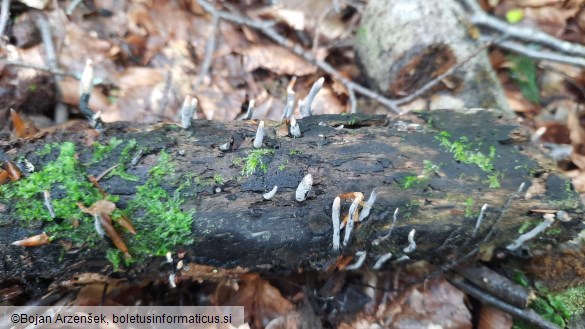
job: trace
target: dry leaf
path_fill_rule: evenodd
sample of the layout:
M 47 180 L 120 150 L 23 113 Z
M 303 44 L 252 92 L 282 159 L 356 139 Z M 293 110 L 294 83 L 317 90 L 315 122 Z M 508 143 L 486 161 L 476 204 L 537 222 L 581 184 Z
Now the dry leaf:
M 22 117 L 13 109 L 11 109 L 11 117 L 12 121 L 15 131 L 16 136 L 19 138 L 30 138 L 37 134 L 39 131 L 33 122 Z
M 5 168 L 8 173 L 9 176 L 12 181 L 16 181 L 20 179 L 22 176 L 22 174 L 20 170 L 15 163 L 9 160 L 8 159 L 5 163 Z
M 279 291 L 267 281 L 263 279 L 257 274 L 248 274 L 243 276 L 241 281 L 238 282 L 238 289 L 236 290 L 230 285 L 218 285 L 215 294 L 214 303 L 217 305 L 240 305 L 245 307 L 245 321 L 254 324 L 254 327 L 259 328 L 265 327 L 271 320 L 289 313 L 293 309 L 293 305 L 281 295 Z
M 0 185 L 7 183 L 9 180 L 9 175 L 8 171 L 5 170 L 0 168 Z
M 469 310 L 466 305 L 466 299 L 464 294 L 443 279 L 436 279 L 412 287 L 405 292 L 386 306 L 385 316 L 392 321 L 393 328 L 399 329 L 406 328 L 432 328 L 472 329 L 471 315 Z
M 112 240 L 115 246 L 122 252 L 123 252 L 126 258 L 130 258 L 130 254 L 128 253 L 128 249 L 124 242 L 122 238 L 114 228 L 112 225 L 111 219 L 108 215 L 102 214 L 97 214 L 99 220 L 101 225 L 106 233 Z
M 50 241 L 50 237 L 43 232 L 42 234 L 37 235 L 20 240 L 13 242 L 12 245 L 22 246 L 27 247 L 39 246 L 48 244 Z
M 122 217 L 117 219 L 116 218 L 116 223 L 123 227 L 129 232 L 133 234 L 136 234 L 136 231 L 131 222 L 125 215 L 122 215 Z
M 314 73 L 318 70 L 316 67 L 284 48 L 276 45 L 254 45 L 241 52 L 244 56 L 244 67 L 247 72 L 250 72 L 258 68 L 265 68 L 277 74 L 282 75 L 282 74 L 291 75 L 302 76 Z

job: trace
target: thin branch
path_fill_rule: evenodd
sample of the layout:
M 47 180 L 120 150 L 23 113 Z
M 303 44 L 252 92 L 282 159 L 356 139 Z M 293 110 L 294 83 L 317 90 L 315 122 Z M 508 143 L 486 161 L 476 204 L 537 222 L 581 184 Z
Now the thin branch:
M 585 67 L 585 58 L 572 55 L 565 55 L 563 54 L 535 49 L 518 42 L 508 40 L 508 41 L 499 42 L 498 46 L 504 49 L 538 60 L 547 60 L 581 67 Z
M 219 25 L 219 16 L 217 12 L 213 12 L 209 11 L 212 16 L 211 29 L 211 34 L 209 38 L 206 43 L 204 57 L 204 59 L 201 65 L 199 73 L 197 79 L 195 83 L 194 88 L 195 90 L 200 85 L 208 74 L 210 69 L 214 51 L 215 51 L 216 45 L 217 32 Z
M 220 18 L 236 24 L 246 26 L 258 30 L 278 44 L 286 48 L 298 56 L 311 63 L 330 75 L 336 80 L 344 84 L 346 88 L 372 99 L 384 105 L 396 113 L 401 112 L 395 101 L 387 98 L 380 94 L 369 89 L 346 78 L 332 66 L 325 61 L 317 59 L 314 55 L 307 51 L 301 46 L 291 41 L 277 32 L 273 27 L 275 23 L 267 21 L 255 21 L 245 17 L 217 10 L 212 4 L 204 0 L 198 0 L 198 2 L 205 10 L 213 15 L 217 15 Z
M 159 117 L 163 117 L 166 108 L 168 103 L 168 98 L 169 94 L 172 84 L 173 75 L 172 70 L 169 70 L 166 75 L 165 79 L 165 83 L 161 98 L 159 104 Z
M 8 21 L 10 14 L 10 9 L 9 11 L 10 4 L 10 0 L 2 0 L 0 11 L 0 36 L 1 38 L 4 34 Z
M 540 44 L 563 52 L 569 54 L 585 57 L 585 47 L 556 38 L 550 35 L 535 29 L 511 25 L 488 15 L 483 12 L 475 12 L 470 20 L 474 24 L 487 27 L 496 30 L 505 35 L 507 35 L 511 38 Z
M 54 75 L 70 77 L 79 80 L 80 78 L 79 76 L 59 69 L 52 69 L 48 67 L 32 63 L 21 62 L 19 61 L 8 60 L 4 62 L 5 65 L 12 66 L 27 68 L 34 69 L 40 71 L 46 72 Z

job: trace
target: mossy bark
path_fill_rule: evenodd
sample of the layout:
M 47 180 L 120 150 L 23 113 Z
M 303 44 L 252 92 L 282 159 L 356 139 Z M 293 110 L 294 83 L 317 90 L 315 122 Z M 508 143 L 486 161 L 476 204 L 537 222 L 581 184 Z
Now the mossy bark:
M 36 140 L 2 143 L 1 157 L 17 161 L 26 158 L 39 171 L 58 156 L 58 148 L 43 152 L 46 144 L 74 142 L 79 169 L 94 176 L 123 160 L 124 171 L 137 179 L 115 175 L 101 179 L 100 185 L 135 224 L 138 235 L 122 234 L 135 261 L 130 268 L 147 275 L 157 273 L 160 260 L 153 261 L 148 255 L 185 250 L 187 262 L 226 267 L 240 266 L 251 269 L 273 269 L 289 271 L 299 268 L 321 270 L 333 265 L 340 254 L 332 251 L 331 205 L 338 194 L 361 191 L 368 198 L 373 188 L 378 188 L 378 197 L 366 222 L 356 224 L 353 238 L 341 254 L 352 255 L 357 251 L 367 251 L 366 267 L 372 267 L 380 255 L 392 252 L 394 260 L 404 255 L 408 233 L 415 228 L 416 250 L 407 255 L 413 260 L 424 260 L 439 265 L 476 247 L 493 228 L 495 234 L 484 246 L 509 255 L 525 257 L 572 239 L 577 235 L 583 208 L 569 181 L 558 172 L 555 165 L 530 142 L 528 132 L 494 111 L 444 111 L 422 112 L 395 119 L 382 116 L 342 115 L 313 116 L 298 121 L 303 134 L 301 138 L 284 137 L 281 122 L 269 122 L 263 148 L 273 150 L 256 159 L 255 174 L 246 177 L 244 167 L 254 165 L 252 140 L 258 125 L 256 121 L 222 122 L 196 120 L 189 131 L 174 125 L 149 126 L 122 122 L 109 125 L 98 138 L 100 145 L 107 145 L 112 138 L 122 140 L 98 160 L 93 155 L 97 148 L 84 145 L 89 137 L 87 131 L 53 133 Z M 6 279 L 24 277 L 55 277 L 78 271 L 109 271 L 106 255 L 113 246 L 90 229 L 86 241 L 94 241 L 90 249 L 81 241 L 69 245 L 66 233 L 60 232 L 50 245 L 26 248 L 10 245 L 14 241 L 43 232 L 49 223 L 23 223 L 18 204 L 44 201 L 41 194 L 27 200 L 0 194 L 0 277 Z M 504 248 L 518 237 L 520 228 L 529 229 L 541 222 L 543 210 L 564 210 L 573 219 L 555 222 L 551 228 L 512 253 Z M 155 223 L 173 227 L 176 209 L 192 218 L 191 232 L 188 237 L 162 233 L 150 243 L 143 239 Z M 138 190 L 147 195 L 144 186 L 150 186 L 156 195 L 150 196 L 173 204 L 175 208 L 157 213 L 146 204 L 136 203 Z M 295 189 L 306 173 L 313 175 L 313 188 L 304 202 L 295 202 Z M 396 207 L 400 209 L 391 237 L 376 246 L 372 241 L 388 233 Z M 523 182 L 528 193 L 513 200 L 502 216 L 502 207 Z M 480 209 L 486 202 L 489 207 L 476 235 L 472 235 Z M 279 190 L 271 200 L 264 200 L 262 195 L 277 185 Z M 67 193 L 56 183 L 51 189 L 53 197 Z M 128 160 L 140 150 L 142 157 L 134 165 Z M 93 223 L 91 216 L 80 214 L 78 221 Z M 156 239 L 164 240 L 161 248 L 149 250 L 149 245 L 157 245 Z M 229 151 L 220 151 L 218 146 L 230 142 Z M 342 202 L 342 215 L 347 213 L 349 205 Z M 9 183 L 4 192 L 18 185 Z M 72 218 L 59 218 L 62 223 Z M 166 153 L 164 164 L 159 160 Z

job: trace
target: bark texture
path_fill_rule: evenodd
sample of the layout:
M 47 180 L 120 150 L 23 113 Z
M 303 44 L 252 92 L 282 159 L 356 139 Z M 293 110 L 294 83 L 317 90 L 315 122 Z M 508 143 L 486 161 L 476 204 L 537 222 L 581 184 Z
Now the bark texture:
M 97 140 L 106 145 L 114 137 L 123 141 L 135 140 L 143 155 L 136 164 L 126 164 L 128 173 L 138 176 L 138 181 L 129 181 L 117 176 L 101 179 L 100 184 L 108 194 L 119 197 L 118 208 L 124 209 L 136 196 L 137 188 L 145 185 L 164 149 L 176 170 L 161 182 L 163 188 L 184 201 L 180 206 L 184 213 L 194 210 L 192 230 L 194 244 L 184 245 L 180 241 L 168 251 L 186 250 L 186 262 L 228 267 L 240 266 L 252 269 L 294 270 L 298 268 L 322 270 L 332 265 L 340 254 L 332 251 L 332 231 L 331 208 L 336 195 L 351 192 L 363 192 L 368 199 L 373 188 L 379 188 L 378 197 L 366 221 L 356 224 L 351 242 L 340 253 L 351 256 L 358 251 L 367 251 L 365 266 L 372 267 L 380 255 L 393 252 L 393 261 L 405 254 L 408 233 L 415 229 L 416 250 L 407 255 L 413 260 L 423 259 L 439 265 L 448 257 L 461 254 L 482 243 L 493 250 L 520 256 L 556 245 L 575 237 L 583 208 L 569 181 L 560 175 L 554 164 L 530 143 L 527 132 L 495 111 L 442 111 L 424 112 L 390 120 L 383 116 L 345 115 L 312 116 L 298 121 L 303 134 L 301 138 L 288 137 L 285 124 L 267 121 L 264 145 L 270 152 L 261 157 L 263 163 L 249 176 L 242 171 L 254 150 L 252 143 L 258 121 L 222 122 L 196 120 L 188 132 L 174 125 L 148 126 L 129 123 L 110 124 Z M 47 278 L 83 270 L 104 271 L 106 249 L 113 248 L 105 239 L 93 246 L 64 249 L 59 241 L 52 241 L 49 245 L 27 248 L 10 245 L 14 241 L 43 232 L 43 223 L 23 224 L 19 217 L 18 204 L 42 201 L 42 193 L 28 201 L 0 196 L 0 272 L 3 279 L 25 277 Z M 90 161 L 97 150 L 82 144 L 88 137 L 87 131 L 53 133 L 36 140 L 2 143 L 2 160 L 27 158 L 39 171 L 56 158 L 54 153 L 38 155 L 47 143 L 70 141 L 75 143 L 81 169 L 87 174 L 96 175 L 120 161 L 122 144 L 98 162 Z M 517 237 L 519 228 L 529 222 L 531 228 L 542 221 L 542 209 L 566 211 L 572 220 L 554 222 L 555 234 L 542 234 L 516 251 L 507 251 L 504 247 Z M 307 173 L 313 176 L 313 188 L 304 202 L 295 202 L 295 192 L 299 183 Z M 149 230 L 148 221 L 160 221 L 137 209 L 128 215 L 135 223 L 138 234 Z M 502 207 L 522 183 L 526 184 L 527 193 L 512 201 L 502 215 Z M 145 256 L 134 268 L 157 270 L 160 263 Z M 492 168 L 486 171 L 472 159 L 492 153 Z M 396 208 L 400 208 L 392 235 L 376 245 L 371 242 L 387 234 Z M 485 202 L 490 205 L 476 235 L 472 235 L 480 209 Z M 261 195 L 277 185 L 279 190 L 271 200 L 264 200 Z M 129 233 L 124 237 L 132 254 L 134 241 Z M 53 198 L 59 198 L 61 186 L 51 186 Z M 348 211 L 350 201 L 342 203 L 342 218 Z M 495 234 L 487 243 L 481 241 L 493 229 Z M 91 217 L 80 213 L 79 221 L 92 221 Z M 219 146 L 230 142 L 230 150 L 220 151 Z M 495 174 L 500 186 L 491 186 Z M 87 237 L 98 234 L 90 230 Z

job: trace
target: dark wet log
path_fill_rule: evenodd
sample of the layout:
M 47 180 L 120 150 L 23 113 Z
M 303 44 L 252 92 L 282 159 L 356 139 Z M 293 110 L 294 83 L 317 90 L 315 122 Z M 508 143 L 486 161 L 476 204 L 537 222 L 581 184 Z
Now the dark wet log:
M 379 188 L 378 198 L 365 222 L 356 224 L 352 239 L 347 247 L 341 249 L 342 254 L 353 255 L 358 251 L 367 251 L 364 266 L 372 268 L 380 256 L 391 252 L 394 256 L 385 266 L 404 255 L 408 233 L 415 229 L 416 250 L 407 255 L 413 260 L 425 260 L 439 265 L 482 244 L 482 250 L 523 257 L 574 238 L 583 208 L 569 181 L 558 173 L 554 164 L 530 143 L 528 133 L 513 122 L 489 111 L 433 111 L 392 119 L 381 116 L 346 115 L 315 116 L 298 120 L 303 136 L 298 138 L 283 136 L 281 122 L 266 122 L 267 134 L 263 147 L 269 150 L 254 173 L 247 176 L 243 170 L 253 151 L 252 144 L 258 121 L 231 122 L 197 121 L 188 132 L 175 125 L 148 126 L 126 123 L 110 124 L 97 140 L 105 145 L 115 137 L 122 143 L 101 159 L 95 160 L 96 148 L 84 146 L 89 136 L 86 131 L 51 133 L 37 140 L 3 143 L 1 156 L 14 160 L 26 158 L 39 172 L 58 156 L 57 147 L 47 154 L 40 153 L 48 143 L 68 141 L 76 143 L 77 158 L 85 175 L 96 175 L 129 156 L 123 152 L 130 140 L 136 140 L 130 159 L 139 149 L 143 154 L 136 164 L 125 163 L 127 174 L 137 175 L 137 181 L 125 180 L 119 176 L 105 177 L 99 183 L 108 194 L 119 197 L 118 208 L 133 210 L 128 214 L 136 227 L 137 236 L 124 233 L 123 237 L 135 261 L 133 270 L 159 271 L 160 260 L 152 261 L 137 252 L 137 244 L 148 245 L 139 236 L 155 229 L 151 226 L 164 219 L 146 214 L 147 204 L 131 208 L 137 192 L 154 173 L 148 173 L 158 162 L 164 149 L 175 173 L 165 173 L 160 186 L 178 201 L 184 214 L 193 210 L 192 245 L 163 232 L 159 236 L 170 243 L 169 251 L 186 250 L 185 262 L 227 267 L 240 266 L 253 269 L 324 269 L 330 267 L 340 254 L 332 251 L 331 206 L 336 195 L 351 192 L 363 192 L 367 201 L 373 188 Z M 3 278 L 34 277 L 52 277 L 78 271 L 107 271 L 106 250 L 113 248 L 107 241 L 98 239 L 90 216 L 79 212 L 75 219 L 87 227 L 87 240 L 97 241 L 92 244 L 68 243 L 67 238 L 56 239 L 48 245 L 26 248 L 10 245 L 14 241 L 43 232 L 47 224 L 22 224 L 18 210 L 24 204 L 44 201 L 41 193 L 25 201 L 0 195 L 0 272 Z M 514 251 L 504 249 L 519 236 L 519 228 L 529 229 L 541 222 L 543 210 L 564 210 L 572 220 L 555 221 L 549 230 Z M 302 203 L 295 200 L 295 189 L 306 174 L 313 176 L 313 189 Z M 513 200 L 503 215 L 502 207 L 523 182 L 528 192 Z M 388 233 L 396 207 L 400 209 L 391 236 L 378 244 L 371 243 Z M 472 235 L 482 205 L 488 203 L 488 208 L 476 234 Z M 63 188 L 56 184 L 50 188 L 54 200 L 65 197 Z M 262 195 L 277 185 L 279 190 L 271 200 L 264 200 Z M 348 211 L 350 202 L 342 202 L 342 218 Z M 230 149 L 222 152 L 218 147 L 229 142 Z M 75 218 L 60 218 L 61 223 L 69 223 Z M 489 231 L 494 232 L 488 241 L 483 241 Z

